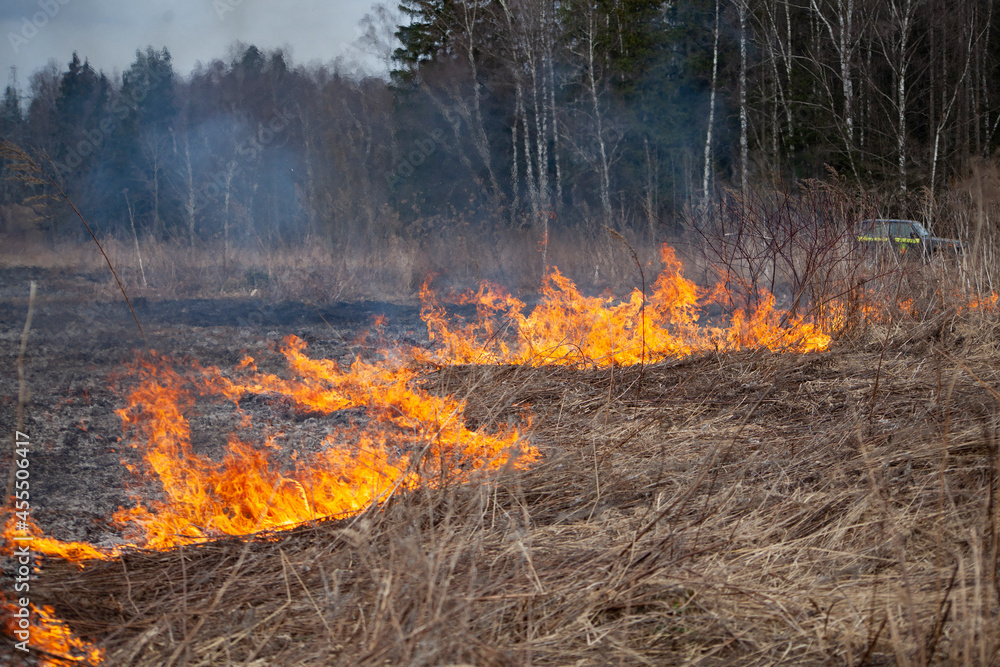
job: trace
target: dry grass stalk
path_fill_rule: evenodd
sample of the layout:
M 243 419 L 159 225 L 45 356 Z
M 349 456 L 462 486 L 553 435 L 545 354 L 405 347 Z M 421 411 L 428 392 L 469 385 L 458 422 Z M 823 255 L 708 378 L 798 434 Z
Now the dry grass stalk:
M 4 498 L 4 509 L 0 517 L 0 525 L 6 525 L 9 513 L 13 511 L 13 496 L 15 481 L 15 474 L 17 467 L 13 464 L 16 457 L 14 451 L 22 437 L 21 434 L 24 430 L 24 409 L 29 396 L 29 391 L 24 368 L 24 358 L 27 351 L 27 343 L 33 317 L 37 287 L 35 280 L 30 282 L 27 312 L 24 326 L 21 336 L 17 360 L 18 394 L 16 413 L 16 429 L 11 443 L 10 458 L 10 466 Z
M 344 522 L 320 522 L 253 540 L 228 539 L 167 552 L 132 552 L 113 562 L 48 565 L 37 593 L 80 633 L 108 649 L 108 664 L 288 664 L 869 664 L 994 663 L 1000 655 L 997 578 L 996 432 L 1000 418 L 994 391 L 1000 384 L 996 331 L 967 314 L 929 329 L 914 325 L 889 335 L 877 392 L 872 393 L 881 344 L 805 357 L 750 353 L 693 358 L 646 367 L 642 399 L 625 390 L 636 379 L 638 368 L 619 369 L 613 381 L 605 370 L 464 366 L 439 370 L 425 380 L 430 388 L 468 396 L 466 418 L 473 426 L 517 418 L 529 404 L 535 420 L 531 436 L 547 453 L 542 465 L 463 486 L 413 492 Z

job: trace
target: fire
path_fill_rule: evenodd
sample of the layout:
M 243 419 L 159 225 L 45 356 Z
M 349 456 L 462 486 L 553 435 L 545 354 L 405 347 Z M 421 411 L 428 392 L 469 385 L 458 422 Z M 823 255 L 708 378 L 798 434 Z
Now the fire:
M 735 309 L 727 326 L 704 326 L 699 323 L 700 308 L 708 303 L 729 301 L 730 295 L 721 285 L 710 291 L 699 287 L 683 276 L 682 266 L 671 247 L 664 245 L 661 250 L 663 269 L 652 286 L 648 303 L 640 290 L 635 290 L 625 299 L 583 296 L 573 282 L 554 269 L 545 277 L 540 300 L 527 316 L 524 312 L 526 304 L 497 286 L 481 285 L 476 292 L 462 296 L 459 301 L 477 305 L 477 321 L 455 325 L 426 283 L 421 290 L 422 316 L 427 325 L 430 338 L 440 344 L 440 350 L 424 359 L 438 363 L 499 363 L 541 365 L 630 365 L 712 350 L 729 351 L 751 348 L 766 348 L 773 351 L 809 352 L 826 350 L 832 340 L 830 335 L 805 318 L 776 309 L 773 295 L 763 295 L 752 310 Z
M 957 312 L 978 311 L 989 314 L 994 313 L 1000 309 L 1000 293 L 992 291 L 987 294 L 979 295 L 975 295 L 970 299 L 952 298 L 951 303 L 957 303 L 956 308 Z M 945 299 L 953 295 L 944 295 Z
M 104 651 L 77 637 L 67 625 L 56 617 L 54 609 L 47 605 L 40 607 L 30 604 L 31 620 L 28 631 L 30 638 L 28 645 L 31 651 L 40 653 L 38 664 L 43 667 L 54 667 L 67 664 L 98 665 L 104 660 Z M 2 601 L 6 615 L 11 614 L 7 620 L 5 630 L 10 637 L 19 637 L 16 633 L 20 629 L 13 615 L 14 609 L 12 604 Z
M 343 369 L 336 361 L 308 358 L 304 341 L 288 337 L 281 350 L 289 368 L 288 378 L 259 372 L 253 359 L 246 357 L 232 373 L 195 365 L 185 368 L 157 354 L 137 363 L 131 372 L 138 379 L 119 414 L 134 446 L 142 448 L 142 463 L 134 470 L 160 483 L 162 499 L 137 499 L 136 506 L 114 514 L 131 545 L 162 550 L 184 541 L 281 529 L 314 518 L 348 516 L 403 490 L 466 481 L 478 472 L 531 464 L 540 455 L 512 425 L 490 433 L 464 427 L 462 400 L 433 395 L 418 388 L 419 369 L 406 358 L 438 364 L 481 363 L 589 365 L 634 364 L 704 351 L 758 348 L 803 352 L 826 349 L 831 337 L 814 324 L 775 308 L 773 296 L 764 295 L 753 309 L 736 309 L 726 325 L 701 325 L 702 306 L 731 298 L 721 286 L 708 292 L 684 277 L 680 261 L 668 245 L 660 253 L 664 267 L 649 290 L 648 301 L 638 289 L 624 299 L 583 296 L 573 282 L 554 268 L 546 277 L 538 304 L 526 314 L 526 304 L 501 288 L 486 284 L 461 299 L 477 306 L 477 321 L 453 323 L 426 283 L 421 291 L 422 315 L 437 351 L 383 349 L 380 362 L 358 361 Z M 344 409 L 362 409 L 367 423 L 339 429 L 327 437 L 320 452 L 294 457 L 291 464 L 278 461 L 284 435 L 275 431 L 251 435 L 253 416 L 241 409 L 241 401 L 251 395 L 288 403 L 301 414 L 329 415 Z M 232 402 L 241 426 L 226 436 L 227 446 L 221 462 L 193 451 L 188 416 L 199 401 Z M 107 555 L 89 545 L 39 538 L 34 550 L 75 561 Z
M 345 370 L 334 361 L 309 359 L 303 341 L 289 336 L 282 350 L 291 370 L 289 379 L 258 372 L 252 358 L 245 358 L 231 378 L 214 368 L 195 365 L 179 370 L 171 359 L 154 355 L 138 363 L 133 370 L 139 381 L 118 413 L 145 456 L 140 471 L 155 476 L 162 485 L 164 499 L 146 501 L 114 515 L 133 545 L 162 550 L 185 541 L 279 529 L 314 518 L 344 516 L 357 512 L 401 490 L 465 482 L 482 472 L 529 465 L 540 456 L 513 425 L 490 432 L 470 430 L 463 425 L 464 401 L 434 395 L 416 386 L 417 372 L 399 363 L 374 364 L 358 360 Z M 251 429 L 253 417 L 240 409 L 240 399 L 256 394 L 273 401 L 289 401 L 300 413 L 324 415 L 347 408 L 362 408 L 370 422 L 341 429 L 325 438 L 323 451 L 294 458 L 294 465 L 285 471 L 275 458 L 281 433 L 269 433 L 260 447 L 231 432 L 223 461 L 215 462 L 191 449 L 189 415 L 198 400 L 231 401 L 241 417 L 239 431 Z M 31 607 L 30 645 L 66 661 L 97 664 L 104 658 L 100 650 L 76 638 L 50 607 Z M 119 549 L 103 551 L 85 543 L 61 541 L 45 537 L 29 519 L 16 523 L 12 516 L 4 532 L 7 537 L 31 535 L 30 551 L 76 561 L 112 557 Z M 3 628 L 12 638 L 19 629 L 12 604 L 0 598 L 6 621 Z
M 21 545 L 27 544 L 33 552 L 57 556 L 66 560 L 77 562 L 89 559 L 98 559 L 106 557 L 104 553 L 88 543 L 75 541 L 65 542 L 44 536 L 41 530 L 30 518 L 22 521 L 11 515 L 8 519 L 3 533 L 6 539 L 6 544 L 10 545 L 15 544 L 14 536 L 32 535 L 30 542 L 20 542 Z M 0 549 L 0 554 L 9 555 L 13 552 L 6 546 Z
M 433 395 L 417 387 L 419 362 L 592 365 L 634 364 L 710 350 L 736 350 L 752 347 L 803 352 L 826 349 L 831 337 L 814 324 L 775 308 L 773 296 L 765 294 L 751 310 L 736 309 L 726 325 L 701 325 L 702 306 L 731 298 L 721 286 L 709 292 L 684 277 L 680 261 L 668 245 L 660 251 L 664 268 L 651 286 L 648 301 L 639 289 L 622 299 L 583 296 L 572 281 L 555 269 L 546 277 L 538 304 L 526 314 L 526 304 L 501 288 L 486 284 L 461 299 L 477 306 L 477 321 L 453 323 L 426 284 L 421 291 L 422 315 L 437 351 L 383 349 L 380 362 L 356 361 L 346 369 L 333 360 L 308 358 L 304 341 L 289 336 L 281 350 L 289 369 L 287 377 L 258 372 L 253 358 L 245 358 L 232 373 L 195 365 L 185 368 L 166 357 L 151 355 L 131 369 L 137 380 L 119 414 L 134 446 L 142 448 L 142 464 L 131 468 L 162 486 L 162 499 L 137 499 L 136 506 L 114 514 L 130 545 L 162 550 L 184 541 L 281 529 L 304 521 L 353 514 L 402 490 L 466 481 L 479 472 L 530 465 L 540 455 L 513 425 L 490 432 L 465 428 L 463 400 Z M 363 410 L 366 422 L 337 430 L 325 439 L 321 451 L 280 462 L 284 434 L 276 431 L 252 432 L 253 416 L 241 408 L 241 400 L 253 396 L 289 404 L 300 414 L 328 415 L 344 409 Z M 226 436 L 227 446 L 221 462 L 193 450 L 188 417 L 198 402 L 232 402 L 241 426 Z M 109 555 L 87 544 L 37 538 L 33 550 L 75 561 Z
M 345 370 L 334 361 L 309 359 L 302 340 L 289 336 L 282 350 L 292 374 L 288 379 L 258 372 L 252 358 L 246 358 L 231 378 L 214 368 L 197 366 L 179 371 L 169 358 L 154 356 L 134 368 L 140 383 L 128 394 L 126 407 L 118 411 L 125 427 L 144 449 L 143 471 L 161 482 L 165 499 L 142 502 L 114 515 L 134 545 L 157 549 L 168 548 L 182 541 L 279 529 L 311 519 L 349 515 L 402 490 L 467 481 L 477 472 L 530 464 L 539 454 L 532 446 L 519 446 L 523 438 L 519 430 L 511 425 L 492 433 L 470 430 L 463 425 L 464 401 L 433 395 L 416 387 L 417 371 L 399 364 L 357 361 Z M 289 400 L 300 413 L 325 415 L 348 408 L 363 408 L 369 425 L 343 428 L 325 438 L 322 452 L 295 457 L 292 469 L 283 470 L 275 458 L 281 433 L 269 433 L 260 447 L 230 432 L 225 457 L 218 463 L 192 450 L 188 416 L 198 400 L 231 401 L 241 418 L 241 430 L 249 430 L 253 418 L 239 407 L 241 398 L 258 394 L 274 401 Z M 33 545 L 36 550 L 70 559 L 95 556 L 94 551 L 73 553 L 67 545 L 54 541 Z
M 69 664 L 92 665 L 100 664 L 104 658 L 104 651 L 77 637 L 67 625 L 56 617 L 52 606 L 45 605 L 38 607 L 25 598 L 8 599 L 4 594 L 0 592 L 0 611 L 2 611 L 2 628 L 5 634 L 12 638 L 30 653 L 36 652 L 40 654 L 38 664 L 44 667 Z
M 380 340 L 380 362 L 357 360 L 346 369 L 333 360 L 309 358 L 304 341 L 290 335 L 280 349 L 289 369 L 285 377 L 261 372 L 248 356 L 231 372 L 179 362 L 153 353 L 130 368 L 137 383 L 128 393 L 125 406 L 117 412 L 134 447 L 142 450 L 142 463 L 128 468 L 160 484 L 163 496 L 120 509 L 114 517 L 132 547 L 165 549 L 187 541 L 278 530 L 316 518 L 349 516 L 405 490 L 468 482 L 476 476 L 506 467 L 525 468 L 541 456 L 515 425 L 500 426 L 491 432 L 466 428 L 464 421 L 465 402 L 453 396 L 438 396 L 419 388 L 420 364 L 631 365 L 707 351 L 754 349 L 800 352 L 823 351 L 831 344 L 830 332 L 861 312 L 864 318 L 878 317 L 889 305 L 828 303 L 818 312 L 818 323 L 777 308 L 773 294 L 753 295 L 753 307 L 732 308 L 727 321 L 701 322 L 706 304 L 731 305 L 734 299 L 722 284 L 708 291 L 687 279 L 673 250 L 664 244 L 661 253 L 662 269 L 647 295 L 635 289 L 625 298 L 585 296 L 555 268 L 545 277 L 538 303 L 532 308 L 502 288 L 485 283 L 458 299 L 477 308 L 475 321 L 453 321 L 426 282 L 421 290 L 422 314 L 434 351 L 390 349 Z M 289 405 L 300 415 L 329 415 L 349 408 L 364 417 L 327 435 L 319 452 L 293 455 L 283 464 L 278 455 L 287 448 L 286 435 L 270 426 L 254 428 L 254 418 L 240 403 L 251 397 Z M 31 645 L 66 662 L 97 664 L 104 652 L 74 636 L 49 606 L 31 607 Z M 206 402 L 231 403 L 240 425 L 226 436 L 227 448 L 220 462 L 195 452 L 191 444 L 190 415 Z M 17 532 L 32 534 L 31 551 L 77 562 L 114 556 L 121 548 L 103 550 L 82 542 L 62 542 L 45 536 L 27 520 L 16 526 L 13 518 L 4 528 L 8 539 Z M 0 596 L 6 634 L 16 636 L 15 604 Z M 966 308 L 995 311 L 1000 298 L 995 293 L 966 302 Z M 900 303 L 904 313 L 913 304 Z

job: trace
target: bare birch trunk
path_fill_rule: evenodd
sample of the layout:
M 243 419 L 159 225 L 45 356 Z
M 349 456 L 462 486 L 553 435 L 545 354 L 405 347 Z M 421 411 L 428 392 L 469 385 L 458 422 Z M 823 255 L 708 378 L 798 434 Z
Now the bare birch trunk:
M 536 163 L 540 209 L 544 212 L 550 210 L 550 201 L 548 179 L 547 132 L 547 115 L 545 111 L 546 92 L 544 88 L 544 71 L 541 83 L 543 87 L 540 100 L 539 89 L 539 68 L 536 63 L 534 49 L 530 49 L 527 61 L 531 74 L 531 83 L 532 103 L 536 142 Z
M 187 192 L 187 196 L 184 206 L 187 219 L 190 245 L 193 247 L 195 243 L 196 233 L 195 226 L 196 196 L 193 181 L 193 169 L 189 147 L 189 140 L 185 132 L 184 146 L 185 166 L 185 184 Z
M 859 37 L 854 28 L 855 0 L 836 0 L 835 15 L 832 21 L 823 12 L 817 0 L 810 0 L 810 4 L 817 19 L 825 28 L 838 56 L 843 102 L 844 136 L 843 138 L 849 162 L 856 178 L 858 174 L 854 161 L 855 120 L 854 115 L 854 92 L 852 66 L 853 55 L 859 41 Z
M 786 46 L 783 52 L 784 54 L 788 96 L 788 100 L 785 105 L 786 121 L 788 127 L 789 147 L 790 152 L 794 150 L 794 134 L 793 119 L 791 107 L 791 95 L 793 94 L 792 83 L 792 71 L 793 67 L 792 48 L 792 26 L 790 9 L 788 0 L 786 0 L 785 5 L 786 31 Z
M 748 190 L 748 124 L 747 101 L 747 54 L 746 31 L 746 17 L 747 11 L 745 0 L 736 0 L 740 27 L 740 71 L 739 75 L 740 119 L 740 158 L 741 180 L 741 193 L 746 194 Z
M 486 170 L 493 195 L 494 201 L 498 201 L 502 193 L 492 168 L 491 153 L 488 138 L 486 134 L 481 109 L 481 88 L 478 78 L 478 69 L 475 57 L 475 36 L 476 18 L 474 9 L 478 7 L 478 3 L 461 3 L 465 10 L 464 15 L 466 38 L 466 56 L 471 73 L 473 93 L 473 107 L 471 115 L 465 107 L 464 98 L 460 95 L 456 96 L 467 120 L 471 121 L 473 142 L 477 153 Z
M 302 124 L 302 129 L 305 167 L 306 171 L 306 207 L 307 222 L 310 234 L 318 234 L 317 213 L 318 198 L 316 194 L 311 131 L 311 127 L 308 116 L 304 113 L 300 105 L 296 104 L 297 115 Z
M 648 139 L 644 138 L 644 144 L 646 164 L 646 187 L 644 207 L 647 221 L 648 231 L 650 239 L 654 238 L 659 209 L 658 196 L 658 162 L 653 159 Z
M 516 104 L 517 112 L 520 116 L 523 133 L 523 146 L 525 161 L 525 179 L 532 210 L 533 218 L 537 220 L 541 209 L 537 184 L 534 174 L 530 137 L 530 127 L 521 82 L 518 78 L 516 82 Z
M 518 144 L 518 130 L 519 118 L 516 112 L 511 123 L 512 151 L 512 163 L 511 172 L 512 186 L 511 223 L 513 226 L 520 204 L 520 189 L 519 178 L 518 155 L 519 151 Z
M 610 199 L 609 165 L 604 136 L 603 120 L 598 97 L 594 62 L 595 48 L 595 27 L 593 23 L 593 15 L 591 15 L 588 26 L 587 53 L 587 68 L 590 87 L 590 93 L 593 110 L 597 142 L 599 151 L 600 195 L 605 224 L 610 225 L 612 216 L 612 209 Z
M 549 99 L 551 122 L 552 154 L 555 172 L 555 188 L 554 207 L 557 212 L 561 211 L 563 194 L 562 176 L 559 155 L 559 133 L 558 128 L 555 85 L 554 62 L 554 55 L 551 48 L 555 35 L 551 35 L 552 39 L 547 39 L 547 59 L 549 83 Z M 552 21 L 550 25 L 554 26 L 556 22 Z
M 707 204 L 709 197 L 709 187 L 711 164 L 712 135 L 714 122 L 715 101 L 717 86 L 718 57 L 720 1 L 716 0 L 715 7 L 714 39 L 713 52 L 713 62 L 710 95 L 710 105 L 704 152 L 704 170 L 702 187 L 703 199 Z
M 232 181 L 235 173 L 236 161 L 230 161 L 228 165 L 224 182 L 225 186 L 224 195 L 223 237 L 224 242 L 223 253 L 223 268 L 225 272 L 228 268 L 228 260 L 230 253 L 230 214 L 231 188 Z
M 915 5 L 914 0 L 903 0 L 901 5 L 898 0 L 894 0 L 890 5 L 889 10 L 898 33 L 898 38 L 894 54 L 889 54 L 890 48 L 883 49 L 891 60 L 896 79 L 895 104 L 897 112 L 896 130 L 898 185 L 901 193 L 907 192 L 906 173 L 906 122 L 907 100 L 907 76 L 910 62 L 909 39 L 913 24 Z
M 937 176 L 937 166 L 939 155 L 941 139 L 959 93 L 968 75 L 973 47 L 973 37 L 970 33 L 968 40 L 965 65 L 962 73 L 956 84 L 950 100 L 944 105 L 935 132 L 932 156 L 932 166 L 930 184 L 930 192 L 934 195 Z

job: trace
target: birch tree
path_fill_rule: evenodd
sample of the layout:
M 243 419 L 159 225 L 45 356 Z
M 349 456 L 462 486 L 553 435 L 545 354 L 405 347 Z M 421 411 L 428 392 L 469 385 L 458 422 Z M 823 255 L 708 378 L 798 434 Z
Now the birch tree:
M 748 190 L 748 176 L 749 158 L 748 135 L 747 88 L 747 8 L 745 0 L 735 0 L 738 14 L 740 30 L 740 64 L 739 77 L 740 155 L 741 190 L 745 195 Z
M 855 124 L 854 103 L 854 58 L 863 34 L 863 17 L 858 16 L 856 4 L 859 0 L 809 0 L 812 12 L 821 29 L 825 29 L 836 56 L 842 95 L 843 143 L 853 171 L 857 176 L 857 170 L 854 159 Z M 814 57 L 819 58 L 818 52 Z
M 942 140 L 956 102 L 969 74 L 975 39 L 974 26 L 968 26 L 965 36 L 965 51 L 964 65 L 961 72 L 955 81 L 949 98 L 941 105 L 943 107 L 934 130 L 934 136 L 931 163 L 930 189 L 931 193 L 935 192 L 938 164 Z
M 895 37 L 894 43 L 886 40 L 885 35 L 880 32 L 879 37 L 884 55 L 892 70 L 895 81 L 894 92 L 894 105 L 896 112 L 896 140 L 898 189 L 904 194 L 907 190 L 906 165 L 907 156 L 906 152 L 907 134 L 906 118 L 907 110 L 907 77 L 912 58 L 911 37 L 916 10 L 921 0 L 890 0 L 888 8 L 892 33 Z
M 720 0 L 716 0 L 715 5 L 713 40 L 712 72 L 710 94 L 708 123 L 704 151 L 704 168 L 702 186 L 703 200 L 707 203 L 709 196 L 711 165 L 712 136 L 714 124 L 715 102 L 717 87 L 717 83 L 719 48 L 719 34 Z
M 598 95 L 598 85 L 596 76 L 595 59 L 596 28 L 594 15 L 592 11 L 587 17 L 587 30 L 583 39 L 586 58 L 586 70 L 588 87 L 592 108 L 595 138 L 598 150 L 598 159 L 597 168 L 600 178 L 600 198 L 605 224 L 610 224 L 612 213 L 610 198 L 610 170 L 609 157 L 604 135 L 604 121 Z

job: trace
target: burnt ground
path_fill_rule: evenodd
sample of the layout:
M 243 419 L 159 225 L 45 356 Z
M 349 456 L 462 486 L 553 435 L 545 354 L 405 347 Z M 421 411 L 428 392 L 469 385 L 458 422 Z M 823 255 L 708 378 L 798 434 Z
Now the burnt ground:
M 26 315 L 30 279 L 39 283 L 24 364 L 30 396 L 25 407 L 25 426 L 31 442 L 30 469 L 32 517 L 47 534 L 63 540 L 83 540 L 103 546 L 114 541 L 118 532 L 108 521 L 118 506 L 127 506 L 136 480 L 121 463 L 135 460 L 137 453 L 123 443 L 122 421 L 114 412 L 124 406 L 124 395 L 131 382 L 126 369 L 146 347 L 124 299 L 100 301 L 91 297 L 92 285 L 106 281 L 106 276 L 31 269 L 0 269 L 0 431 L 6 444 L 15 432 L 18 389 L 17 358 Z M 308 342 L 308 354 L 349 363 L 355 354 L 365 354 L 379 337 L 415 345 L 426 342 L 426 330 L 419 318 L 419 306 L 384 303 L 309 303 L 290 301 L 274 303 L 238 298 L 159 300 L 139 298 L 134 305 L 150 349 L 177 359 L 180 364 L 192 361 L 230 371 L 247 353 L 257 359 L 260 369 L 281 374 L 286 364 L 273 347 L 291 333 Z M 215 402 L 211 410 L 192 417 L 192 443 L 197 451 L 216 453 L 225 442 L 214 436 L 220 433 L 233 406 Z M 298 417 L 298 449 L 312 449 L 326 431 L 315 416 Z M 260 400 L 250 411 L 267 417 L 278 408 Z M 10 465 L 10 451 L 3 451 L 3 470 Z M 384 324 L 373 333 L 373 321 L 384 316 Z M 319 419 L 338 420 L 338 414 Z M 363 335 L 375 340 L 366 345 Z
M 120 559 L 76 564 L 49 558 L 32 592 L 82 637 L 107 649 L 108 664 L 322 664 L 707 664 L 997 664 L 1000 644 L 1000 503 L 995 502 L 1000 463 L 996 434 L 1000 428 L 1000 327 L 994 311 L 976 317 L 951 310 L 902 326 L 873 324 L 825 354 L 795 355 L 753 351 L 703 355 L 635 368 L 452 367 L 427 375 L 425 387 L 468 397 L 465 417 L 470 426 L 497 423 L 531 407 L 531 440 L 545 450 L 542 462 L 489 483 L 413 493 L 343 523 L 317 522 L 262 540 L 225 539 L 165 552 L 127 551 Z M 132 381 L 124 371 L 144 345 L 124 304 L 89 297 L 94 275 L 9 270 L 0 274 L 1 432 L 15 430 L 17 350 L 26 312 L 28 279 L 39 280 L 39 295 L 24 365 L 32 394 L 25 411 L 31 446 L 32 517 L 52 536 L 107 545 L 120 537 L 108 517 L 134 493 L 149 497 L 120 462 L 134 459 L 116 414 Z M 136 304 L 152 349 L 227 371 L 249 353 L 262 371 L 282 373 L 286 363 L 268 349 L 289 333 L 305 339 L 309 356 L 348 360 L 374 346 L 356 341 L 381 313 L 388 341 L 427 343 L 417 305 L 274 303 L 223 298 L 207 300 L 149 300 Z M 298 415 L 264 397 L 246 397 L 240 407 L 288 432 L 286 449 L 315 447 L 329 427 L 361 418 L 358 414 Z M 194 451 L 216 455 L 235 420 L 231 405 L 196 406 L 191 420 Z M 0 665 L 13 651 L 0 640 Z

